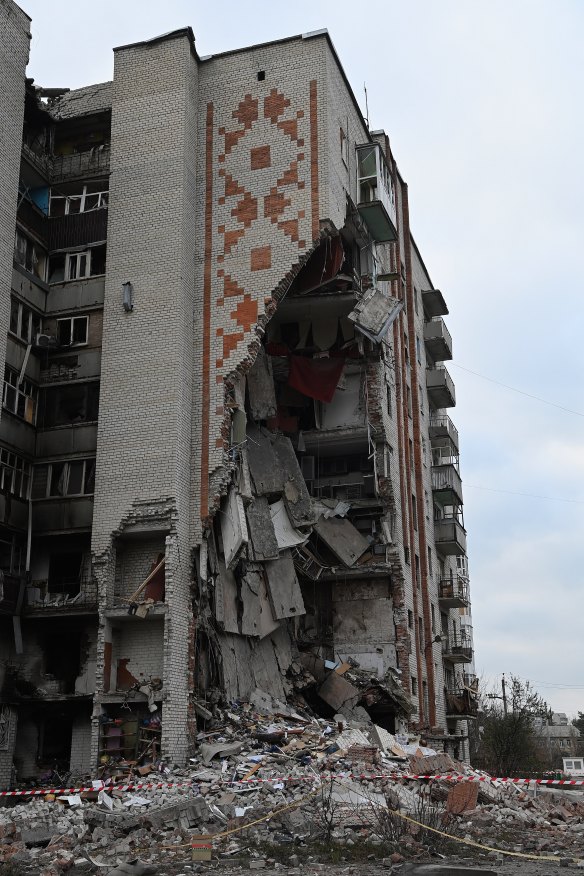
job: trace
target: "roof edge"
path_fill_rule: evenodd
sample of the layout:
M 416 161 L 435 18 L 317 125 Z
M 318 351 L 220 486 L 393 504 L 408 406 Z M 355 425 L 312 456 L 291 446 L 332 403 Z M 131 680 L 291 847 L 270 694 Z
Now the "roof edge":
M 186 26 L 154 37 L 149 39 L 119 46 L 113 48 L 114 53 L 120 51 L 140 47 L 152 46 L 162 42 L 180 38 L 186 36 L 190 43 L 193 51 L 197 56 L 194 32 L 190 26 Z

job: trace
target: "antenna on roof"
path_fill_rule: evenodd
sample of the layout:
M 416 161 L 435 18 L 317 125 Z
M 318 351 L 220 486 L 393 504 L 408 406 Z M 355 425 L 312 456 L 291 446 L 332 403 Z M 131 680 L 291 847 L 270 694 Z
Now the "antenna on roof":
M 369 121 L 368 100 L 366 84 L 366 83 L 364 83 L 365 104 L 366 110 L 366 114 L 365 119 L 367 126 L 368 130 L 369 128 Z

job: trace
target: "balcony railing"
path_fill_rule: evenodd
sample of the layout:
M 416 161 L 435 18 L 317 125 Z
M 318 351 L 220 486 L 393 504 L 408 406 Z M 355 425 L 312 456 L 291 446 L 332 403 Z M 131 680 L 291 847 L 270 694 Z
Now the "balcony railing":
M 110 145 L 105 145 L 83 152 L 66 155 L 54 156 L 52 164 L 52 172 L 51 177 L 53 182 L 62 181 L 90 175 L 104 175 L 109 174 L 110 166 Z
M 451 462 L 447 464 L 432 466 L 432 489 L 434 493 L 453 493 L 457 504 L 462 504 L 463 499 L 462 492 L 462 484 L 460 476 L 455 466 Z
M 452 338 L 444 322 L 441 317 L 435 317 L 424 324 L 424 339 L 427 350 L 433 361 L 437 362 L 452 359 Z
M 432 413 L 430 417 L 429 426 L 429 435 L 430 439 L 437 438 L 449 438 L 456 449 L 459 450 L 459 439 L 458 432 L 451 419 L 447 414 L 442 414 Z
M 436 408 L 447 408 L 455 406 L 456 402 L 454 382 L 446 369 L 443 365 L 437 365 L 431 368 L 427 368 L 426 379 L 428 395 L 431 402 Z
M 446 692 L 446 714 L 448 718 L 476 718 L 478 711 L 478 700 L 470 691 L 465 688 L 454 688 Z
M 472 639 L 462 630 L 456 634 L 442 634 L 442 651 L 444 659 L 448 660 L 453 663 L 472 663 L 473 655 Z
M 448 608 L 465 607 L 469 605 L 468 584 L 468 579 L 462 576 L 458 575 L 451 578 L 445 578 L 440 580 L 438 584 L 439 598 L 442 608 Z

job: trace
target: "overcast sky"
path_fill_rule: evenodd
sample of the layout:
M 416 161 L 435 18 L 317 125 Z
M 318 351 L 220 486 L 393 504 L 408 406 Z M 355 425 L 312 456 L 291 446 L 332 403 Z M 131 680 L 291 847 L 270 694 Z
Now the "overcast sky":
M 361 107 L 366 82 L 371 126 L 388 131 L 400 169 L 409 185 L 412 228 L 435 286 L 443 290 L 451 312 L 447 319 L 454 341 L 454 362 L 450 368 L 457 390 L 457 408 L 450 413 L 459 429 L 471 576 L 477 672 L 493 680 L 504 671 L 530 679 L 556 711 L 584 711 L 584 596 L 581 589 L 584 564 L 584 401 L 582 397 L 582 275 L 584 188 L 583 178 L 584 4 L 579 0 L 373 0 L 363 3 L 296 0 L 292 3 L 234 2 L 191 3 L 180 0 L 101 0 L 100 4 L 67 0 L 21 0 L 32 20 L 33 39 L 29 75 L 44 86 L 75 88 L 112 78 L 112 48 L 191 24 L 201 56 L 327 26 Z M 469 370 L 572 410 L 566 413 L 471 374 Z

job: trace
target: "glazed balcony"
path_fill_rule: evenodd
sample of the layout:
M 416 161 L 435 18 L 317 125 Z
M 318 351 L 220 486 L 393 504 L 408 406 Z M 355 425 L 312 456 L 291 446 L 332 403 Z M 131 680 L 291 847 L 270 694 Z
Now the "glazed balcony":
M 443 320 L 439 317 L 436 317 L 424 324 L 424 340 L 427 352 L 434 362 L 439 362 L 452 359 L 452 338 Z
M 461 505 L 463 501 L 462 490 L 462 482 L 456 466 L 451 463 L 440 465 L 436 465 L 432 466 L 432 487 L 433 493 L 441 504 L 456 505 Z
M 357 189 L 358 209 L 369 230 L 371 235 L 376 242 L 385 242 L 397 240 L 397 219 L 395 195 L 391 174 L 379 143 L 368 143 L 357 147 Z
M 462 555 L 466 553 L 466 533 L 464 528 L 456 518 L 452 517 L 445 518 L 434 520 L 434 531 L 436 547 L 443 555 Z
M 469 605 L 468 584 L 468 579 L 460 575 L 457 575 L 451 578 L 440 579 L 438 583 L 439 603 L 441 609 L 447 610 L 454 608 L 466 607 Z
M 426 373 L 426 380 L 428 396 L 433 407 L 437 409 L 454 407 L 456 403 L 455 390 L 454 383 L 448 372 L 444 366 L 439 365 L 432 368 L 427 368 Z

